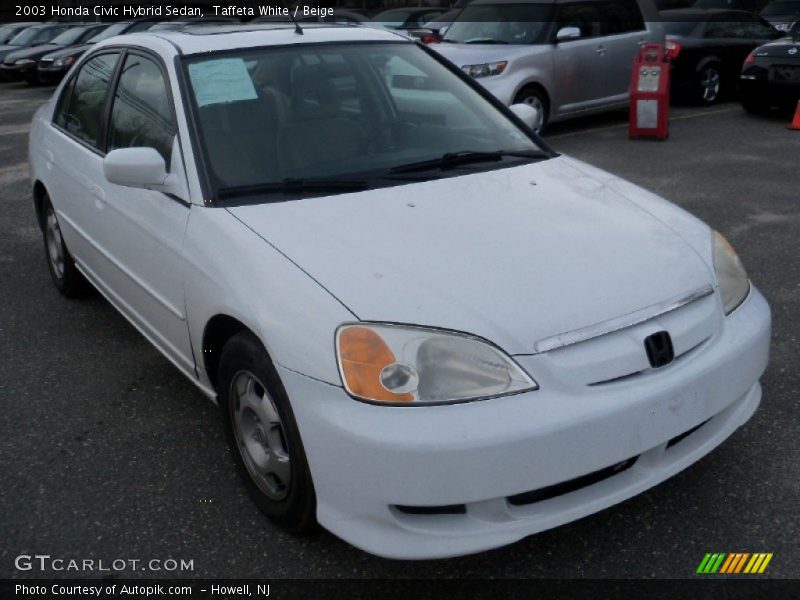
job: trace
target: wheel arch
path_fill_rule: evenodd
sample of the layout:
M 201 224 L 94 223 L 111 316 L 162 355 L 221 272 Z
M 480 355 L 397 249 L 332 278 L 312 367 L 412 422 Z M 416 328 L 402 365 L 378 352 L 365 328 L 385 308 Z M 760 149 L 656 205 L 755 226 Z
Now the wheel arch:
M 217 391 L 217 376 L 222 349 L 233 336 L 243 332 L 248 332 L 254 335 L 267 350 L 264 342 L 255 330 L 233 316 L 223 313 L 218 313 L 211 317 L 204 327 L 201 345 L 201 351 L 204 370 L 212 387 Z
M 724 69 L 724 64 L 722 60 L 715 55 L 710 55 L 704 57 L 699 61 L 695 67 L 695 74 L 700 74 L 704 68 L 708 66 L 715 65 L 719 67 L 721 75 Z
M 548 92 L 546 86 L 537 80 L 529 80 L 522 83 L 514 92 L 512 102 L 527 88 L 534 88 L 542 92 L 547 103 L 548 110 L 550 109 L 552 100 L 551 96 Z

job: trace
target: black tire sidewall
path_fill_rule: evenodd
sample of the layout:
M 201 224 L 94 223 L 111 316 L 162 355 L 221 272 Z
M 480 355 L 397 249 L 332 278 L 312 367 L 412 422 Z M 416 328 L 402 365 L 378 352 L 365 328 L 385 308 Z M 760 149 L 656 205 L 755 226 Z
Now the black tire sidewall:
M 43 217 L 43 237 L 45 256 L 49 273 L 54 285 L 62 295 L 71 298 L 81 297 L 86 295 L 91 288 L 88 282 L 76 267 L 74 261 L 65 244 L 62 231 L 61 238 L 62 255 L 64 262 L 64 272 L 62 277 L 58 276 L 54 269 L 50 259 L 48 245 L 47 221 L 48 215 L 53 214 L 57 221 L 57 216 L 49 198 L 46 198 L 43 205 L 43 209 L 42 213 Z
M 256 336 L 248 331 L 233 336 L 225 345 L 221 354 L 218 372 L 218 399 L 230 450 L 248 492 L 259 509 L 274 522 L 289 531 L 303 532 L 313 530 L 316 524 L 316 497 L 301 438 L 287 394 L 265 349 Z M 234 375 L 243 370 L 249 371 L 259 379 L 273 399 L 281 420 L 290 458 L 291 470 L 291 481 L 288 496 L 279 502 L 270 498 L 263 493 L 252 479 L 240 454 L 234 433 L 230 410 L 230 388 Z

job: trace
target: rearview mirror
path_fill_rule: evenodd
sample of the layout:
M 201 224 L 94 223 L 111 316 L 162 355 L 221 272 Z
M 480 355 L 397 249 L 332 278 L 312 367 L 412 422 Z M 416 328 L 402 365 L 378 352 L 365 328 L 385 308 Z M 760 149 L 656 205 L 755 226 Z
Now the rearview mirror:
M 536 132 L 540 127 L 541 116 L 538 109 L 526 103 L 518 103 L 509 107 L 512 112 L 532 130 Z
M 107 154 L 103 162 L 104 175 L 109 182 L 126 187 L 156 189 L 162 189 L 166 182 L 168 175 L 164 159 L 154 148 L 146 147 L 133 147 L 114 150 Z
M 577 39 L 581 37 L 581 30 L 577 27 L 568 26 L 563 28 L 559 29 L 556 35 L 556 41 L 559 42 L 570 40 Z

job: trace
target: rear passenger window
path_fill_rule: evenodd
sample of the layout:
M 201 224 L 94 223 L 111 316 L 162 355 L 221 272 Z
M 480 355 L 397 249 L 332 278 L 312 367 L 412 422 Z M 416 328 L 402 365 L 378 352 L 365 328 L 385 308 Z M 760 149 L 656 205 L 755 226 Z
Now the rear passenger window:
M 126 58 L 114 98 L 110 124 L 109 151 L 120 148 L 137 147 L 150 147 L 155 149 L 161 154 L 169 168 L 173 143 L 176 132 L 165 81 L 161 69 L 154 61 L 137 54 L 129 54 Z
M 107 53 L 95 57 L 86 62 L 64 90 L 55 119 L 55 124 L 80 140 L 96 148 L 101 148 L 100 136 L 107 93 L 119 55 L 118 53 Z
M 614 35 L 642 30 L 645 28 L 643 16 L 636 0 L 611 0 L 601 3 L 600 8 L 601 13 L 605 26 L 605 35 Z

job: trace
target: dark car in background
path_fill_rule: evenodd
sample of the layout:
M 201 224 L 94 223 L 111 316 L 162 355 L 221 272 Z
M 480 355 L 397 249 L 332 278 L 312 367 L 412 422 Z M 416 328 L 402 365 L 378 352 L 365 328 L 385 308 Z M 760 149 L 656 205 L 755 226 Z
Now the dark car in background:
M 766 5 L 760 12 L 760 16 L 764 18 L 780 31 L 789 31 L 794 23 L 800 22 L 800 0 L 775 0 Z
M 800 100 L 800 26 L 796 34 L 758 47 L 749 54 L 744 63 L 740 78 L 740 101 L 745 110 L 752 113 L 762 113 L 775 106 L 787 109 L 793 109 Z
M 33 22 L 28 22 L 26 23 L 13 23 L 5 24 L 0 26 L 0 47 L 8 43 L 11 38 L 12 38 L 23 30 L 39 23 Z
M 783 36 L 762 18 L 744 11 L 685 9 L 661 12 L 668 45 L 678 54 L 672 61 L 672 89 L 677 97 L 683 96 L 705 105 L 713 104 L 735 91 L 744 60 L 754 48 Z
M 14 81 L 26 80 L 30 85 L 38 82 L 37 67 L 38 62 L 41 57 L 56 50 L 82 45 L 84 41 L 108 28 L 109 24 L 97 23 L 95 24 L 72 27 L 61 33 L 45 44 L 39 45 L 8 53 L 0 67 L 0 79 Z
M 431 7 L 409 7 L 386 10 L 377 14 L 371 19 L 372 23 L 389 29 L 400 30 L 405 31 L 424 28 L 426 23 L 434 20 L 440 15 L 444 13 L 446 9 Z
M 756 14 L 766 5 L 767 0 L 697 0 L 692 4 L 692 8 L 705 9 L 742 10 Z
M 41 57 L 37 66 L 37 77 L 40 83 L 56 83 L 60 81 L 78 58 L 96 43 L 103 40 L 114 36 L 144 31 L 154 26 L 159 20 L 137 20 L 135 21 L 122 21 L 107 25 L 105 29 L 88 38 L 83 44 L 51 52 Z
M 12 52 L 35 46 L 46 44 L 58 35 L 69 29 L 72 25 L 65 23 L 41 23 L 24 28 L 13 37 L 4 45 L 0 47 L 0 62 L 4 61 L 7 55 Z

